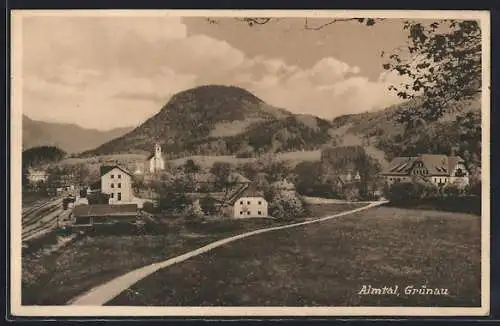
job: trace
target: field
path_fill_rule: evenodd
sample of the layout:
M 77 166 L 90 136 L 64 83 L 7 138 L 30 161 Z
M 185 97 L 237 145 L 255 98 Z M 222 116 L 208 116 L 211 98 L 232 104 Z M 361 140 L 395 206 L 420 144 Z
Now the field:
M 22 274 L 23 286 L 22 303 L 28 305 L 45 305 L 66 304 L 69 300 L 93 287 L 139 267 L 175 256 L 222 238 L 256 229 L 280 225 L 286 223 L 270 219 L 226 220 L 209 221 L 205 223 L 195 222 L 188 223 L 182 219 L 165 219 L 158 219 L 156 224 L 150 226 L 145 234 L 131 234 L 127 235 L 97 234 L 85 236 L 60 250 L 49 255 L 37 254 L 25 255 L 22 260 Z M 311 207 L 311 215 L 319 217 L 329 215 L 360 206 L 351 204 L 343 205 L 321 205 Z
M 115 154 L 113 155 L 109 155 L 86 157 L 80 158 L 72 157 L 66 158 L 57 163 L 59 166 L 72 165 L 84 164 L 90 171 L 96 173 L 99 169 L 102 164 L 114 164 L 118 163 L 134 171 L 137 163 L 144 163 L 147 155 L 135 154 Z
M 156 273 L 141 281 L 111 301 L 108 305 L 199 306 L 480 306 L 480 216 L 445 212 L 379 207 L 317 224 L 258 235 L 222 247 Z M 359 295 L 363 285 L 377 287 L 399 286 L 398 295 Z M 406 286 L 448 289 L 448 295 L 409 295 L 404 292 Z
M 235 165 L 242 164 L 254 161 L 258 158 L 239 158 L 229 155 L 224 156 L 190 156 L 172 160 L 170 162 L 177 166 L 184 164 L 189 158 L 193 160 L 203 168 L 210 168 L 214 162 L 225 162 L 230 163 Z M 278 153 L 277 152 L 275 156 L 276 160 L 283 160 L 290 161 L 293 165 L 303 161 L 316 161 L 320 160 L 321 154 L 321 150 L 314 150 L 312 151 L 301 151 Z

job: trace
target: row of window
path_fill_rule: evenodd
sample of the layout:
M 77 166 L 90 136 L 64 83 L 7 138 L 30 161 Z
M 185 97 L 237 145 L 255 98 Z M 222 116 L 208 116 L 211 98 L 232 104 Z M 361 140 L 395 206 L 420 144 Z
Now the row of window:
M 110 175 L 111 179 L 114 179 L 114 175 L 112 174 Z M 116 176 L 118 177 L 116 178 L 121 179 L 121 175 L 120 174 Z
M 403 179 L 402 178 L 398 178 L 394 177 L 396 178 L 389 178 L 390 181 L 394 181 L 399 182 Z
M 415 175 L 427 175 L 428 173 L 429 172 L 425 169 L 415 169 L 414 172 Z
M 121 192 L 118 192 L 117 195 L 116 200 L 119 201 L 121 200 L 122 196 Z M 110 196 L 111 200 L 112 199 L 116 198 L 114 197 L 114 193 L 111 193 Z
M 121 188 L 121 183 L 117 183 L 117 188 Z M 115 184 L 113 183 L 111 183 L 111 188 L 114 188 Z
M 243 205 L 244 203 L 244 201 L 240 201 L 240 205 Z M 247 205 L 250 205 L 252 203 L 249 201 L 247 201 Z M 260 201 L 258 201 L 258 205 L 262 205 L 262 202 Z
M 260 210 L 258 210 L 257 214 L 260 215 L 262 215 L 262 211 Z M 244 215 L 244 212 L 242 211 L 240 211 L 240 215 Z M 249 211 L 247 211 L 247 215 L 249 215 L 252 213 Z
M 447 178 L 433 178 L 433 181 L 436 183 L 445 183 L 447 182 Z M 390 181 L 401 182 L 402 180 L 402 178 L 393 177 L 395 178 L 390 177 L 389 179 Z

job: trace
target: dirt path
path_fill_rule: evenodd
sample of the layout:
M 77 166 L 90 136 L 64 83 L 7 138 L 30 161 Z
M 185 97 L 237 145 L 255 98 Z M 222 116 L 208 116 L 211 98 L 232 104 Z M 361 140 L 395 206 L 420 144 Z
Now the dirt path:
M 320 222 L 336 218 L 368 209 L 387 203 L 386 201 L 372 202 L 366 206 L 325 217 L 303 222 L 256 230 L 216 241 L 197 249 L 159 263 L 154 263 L 132 271 L 94 288 L 68 302 L 69 305 L 100 306 L 108 302 L 139 281 L 159 270 L 202 254 L 228 243 L 255 235 L 268 232 L 297 227 Z

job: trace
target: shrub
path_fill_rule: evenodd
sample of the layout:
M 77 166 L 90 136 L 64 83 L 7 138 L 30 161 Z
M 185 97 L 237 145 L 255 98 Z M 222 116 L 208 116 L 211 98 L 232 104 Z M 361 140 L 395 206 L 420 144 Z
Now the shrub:
M 470 184 L 466 191 L 467 191 L 468 194 L 473 195 L 480 196 L 482 192 L 482 187 L 481 180 L 479 179 L 472 179 Z
M 200 200 L 200 205 L 204 213 L 208 215 L 213 215 L 217 213 L 217 207 L 216 205 L 217 201 L 213 198 L 207 195 Z
M 395 183 L 390 186 L 389 193 L 389 199 L 394 202 L 402 202 L 412 200 L 417 200 L 427 198 L 432 198 L 437 196 L 439 192 L 438 187 L 430 182 L 422 180 L 417 180 L 412 182 L 405 182 Z
M 142 210 L 149 213 L 157 213 L 159 208 L 155 207 L 154 203 L 147 201 L 149 202 L 144 202 L 143 205 Z
M 338 193 L 334 188 L 332 185 L 319 183 L 311 185 L 306 185 L 301 183 L 297 185 L 297 192 L 302 195 L 308 196 L 328 198 L 337 198 L 339 197 Z
M 305 213 L 304 206 L 300 196 L 296 193 L 291 191 L 281 191 L 275 195 L 269 207 L 270 215 L 276 218 L 285 220 L 289 220 L 294 219 L 301 216 Z
M 360 192 L 358 187 L 355 186 L 357 185 L 345 185 L 342 191 L 342 198 L 348 201 L 355 201 L 360 199 Z
M 457 185 L 451 184 L 447 184 L 444 188 L 444 192 L 447 196 L 454 197 L 459 196 L 461 192 L 461 190 Z
M 393 202 L 402 202 L 410 200 L 413 196 L 413 184 L 409 182 L 401 182 L 399 183 L 395 183 L 390 186 L 389 191 L 389 199 Z
M 180 193 L 164 193 L 166 194 L 161 194 L 159 204 L 160 210 L 171 213 L 176 213 L 183 212 L 184 208 L 191 204 L 191 201 L 184 194 Z
M 184 213 L 185 217 L 189 219 L 196 219 L 204 217 L 204 213 L 202 209 L 198 200 L 196 200 L 185 208 Z

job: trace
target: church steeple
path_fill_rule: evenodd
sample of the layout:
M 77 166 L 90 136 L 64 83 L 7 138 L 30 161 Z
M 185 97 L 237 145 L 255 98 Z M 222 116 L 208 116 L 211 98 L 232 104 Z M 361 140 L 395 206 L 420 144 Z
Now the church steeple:
M 161 146 L 159 144 L 155 144 L 155 157 L 159 158 L 160 156 L 161 158 Z

